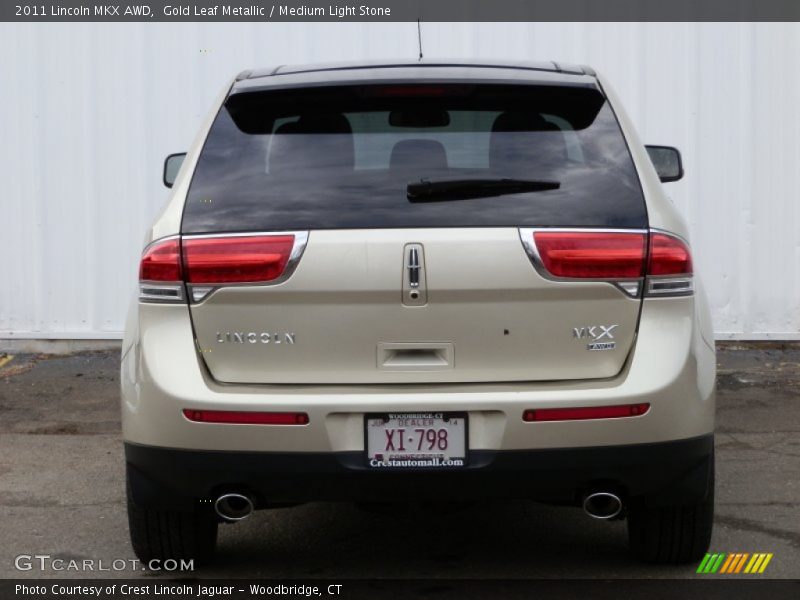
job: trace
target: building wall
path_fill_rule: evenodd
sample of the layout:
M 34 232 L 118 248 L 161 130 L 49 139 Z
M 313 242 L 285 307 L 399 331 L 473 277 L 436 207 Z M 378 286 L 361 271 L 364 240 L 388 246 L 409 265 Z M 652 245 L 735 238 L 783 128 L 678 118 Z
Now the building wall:
M 0 338 L 119 338 L 133 289 L 143 232 L 168 197 L 160 179 L 163 156 L 186 148 L 210 105 L 229 77 L 246 68 L 273 64 L 417 56 L 416 24 L 0 24 L 0 79 L 3 91 L 0 112 L 0 240 Z M 669 192 L 691 224 L 696 261 L 708 287 L 717 337 L 724 339 L 800 339 L 800 143 L 800 24 L 422 23 L 426 57 L 549 59 L 590 64 L 610 77 L 646 142 L 675 145 L 684 153 L 687 173 L 685 180 L 669 185 Z

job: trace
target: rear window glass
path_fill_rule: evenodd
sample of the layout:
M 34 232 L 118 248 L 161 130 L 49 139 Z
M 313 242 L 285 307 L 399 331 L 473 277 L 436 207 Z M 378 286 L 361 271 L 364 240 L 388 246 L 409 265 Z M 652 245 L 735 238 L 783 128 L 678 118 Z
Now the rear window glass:
M 603 95 L 597 89 L 561 86 L 403 84 L 317 88 L 247 93 L 230 96 L 216 117 L 198 161 L 185 206 L 182 229 L 186 233 L 296 229 L 533 226 L 645 227 L 646 215 L 641 189 L 627 148 L 614 114 Z M 418 201 L 409 200 L 409 183 L 496 182 L 508 179 L 548 183 L 539 189 L 509 189 L 509 193 L 440 194 Z

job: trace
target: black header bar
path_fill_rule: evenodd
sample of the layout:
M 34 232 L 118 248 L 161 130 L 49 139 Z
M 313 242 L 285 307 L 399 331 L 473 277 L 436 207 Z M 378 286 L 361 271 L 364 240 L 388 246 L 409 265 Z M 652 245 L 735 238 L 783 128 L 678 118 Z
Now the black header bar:
M 800 21 L 800 1 L 796 0 L 351 0 L 211 0 L 122 2 L 89 0 L 46 0 L 37 3 L 20 0 L 4 0 L 0 5 L 0 21 L 11 22 L 297 22 L 306 21 L 329 22 L 406 22 L 420 20 L 430 22 L 492 22 L 515 21 L 550 22 L 564 21 L 601 22 L 761 22 Z

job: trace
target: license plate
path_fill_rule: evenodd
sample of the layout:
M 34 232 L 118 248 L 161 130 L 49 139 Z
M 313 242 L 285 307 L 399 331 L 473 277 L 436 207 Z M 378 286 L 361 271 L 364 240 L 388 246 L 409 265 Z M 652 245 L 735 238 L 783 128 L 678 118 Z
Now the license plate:
M 452 468 L 465 467 L 467 460 L 467 413 L 389 413 L 365 415 L 367 465 L 371 468 L 379 469 L 394 468 Z

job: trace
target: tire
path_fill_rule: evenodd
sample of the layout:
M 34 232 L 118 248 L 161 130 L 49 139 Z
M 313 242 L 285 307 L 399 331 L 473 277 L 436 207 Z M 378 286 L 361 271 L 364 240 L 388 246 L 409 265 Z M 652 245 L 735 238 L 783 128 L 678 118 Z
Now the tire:
M 656 507 L 647 507 L 641 500 L 632 502 L 627 514 L 630 551 L 640 560 L 653 563 L 672 564 L 695 562 L 703 558 L 709 547 L 713 527 L 714 507 L 714 461 L 712 456 L 709 483 L 709 490 L 706 498 L 697 504 Z
M 212 511 L 199 511 L 193 512 L 145 508 L 136 504 L 131 493 L 130 481 L 126 479 L 127 504 L 130 538 L 134 553 L 146 566 L 152 560 L 193 560 L 195 566 L 209 563 L 213 556 L 216 545 L 218 521 Z

